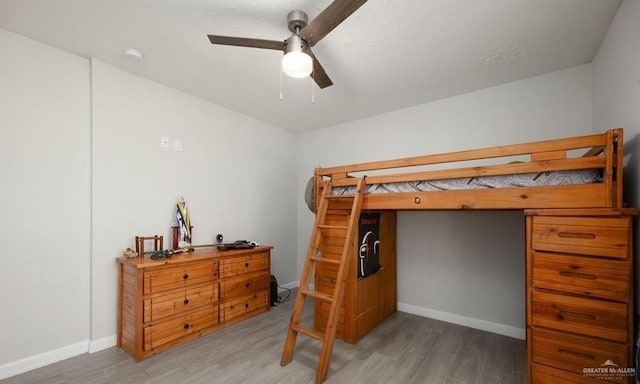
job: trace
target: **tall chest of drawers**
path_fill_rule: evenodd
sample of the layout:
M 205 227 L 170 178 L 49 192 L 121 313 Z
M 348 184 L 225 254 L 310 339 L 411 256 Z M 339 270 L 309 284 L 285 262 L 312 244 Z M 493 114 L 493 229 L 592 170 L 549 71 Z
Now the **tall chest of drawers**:
M 190 253 L 175 255 L 169 259 L 153 260 L 149 258 L 117 259 L 119 266 L 118 345 L 139 361 L 145 358 L 221 328 L 269 310 L 270 254 L 271 247 L 264 246 L 246 250 L 220 251 L 213 248 L 202 248 Z
M 633 209 L 603 209 L 565 210 L 526 210 L 527 298 L 527 340 L 529 372 L 529 383 L 536 384 L 573 383 L 632 382 L 625 368 L 633 367 L 633 318 L 634 314 L 633 285 L 632 220 L 637 211 Z

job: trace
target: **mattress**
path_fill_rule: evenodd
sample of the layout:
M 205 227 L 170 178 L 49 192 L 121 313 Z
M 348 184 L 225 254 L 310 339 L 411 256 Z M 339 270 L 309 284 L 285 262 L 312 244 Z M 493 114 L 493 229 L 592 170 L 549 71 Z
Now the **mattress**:
M 405 182 L 374 184 L 367 185 L 365 192 L 370 194 L 416 192 L 463 190 L 498 188 L 531 187 L 562 185 L 591 184 L 603 182 L 602 171 L 598 169 L 587 169 L 585 170 L 544 172 L 540 173 L 531 173 L 476 177 Z M 355 186 L 346 186 L 344 187 L 333 187 L 332 194 L 337 195 L 355 194 Z

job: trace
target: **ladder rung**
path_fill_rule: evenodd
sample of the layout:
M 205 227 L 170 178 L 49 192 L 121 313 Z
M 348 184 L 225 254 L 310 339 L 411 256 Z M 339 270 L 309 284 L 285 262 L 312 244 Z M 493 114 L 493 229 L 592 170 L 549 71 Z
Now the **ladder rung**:
M 337 259 L 332 259 L 328 258 L 311 256 L 310 259 L 314 260 L 314 261 L 330 263 L 331 264 L 337 264 L 337 265 L 341 264 L 341 261 Z
M 348 226 L 327 225 L 318 225 L 317 227 L 321 229 L 329 229 L 344 230 L 348 230 Z
M 347 216 L 351 215 L 352 211 L 351 210 L 339 209 L 327 209 L 327 215 L 342 215 Z
M 297 331 L 295 332 L 301 333 L 317 340 L 323 341 L 324 337 L 324 333 L 315 330 L 298 324 L 299 325 L 292 326 L 292 330 Z
M 333 296 L 323 293 L 315 291 L 304 290 L 300 290 L 300 293 L 309 296 L 323 300 L 331 302 L 335 301 L 334 300 Z
M 325 198 L 328 199 L 351 199 L 355 198 L 355 195 L 326 195 Z

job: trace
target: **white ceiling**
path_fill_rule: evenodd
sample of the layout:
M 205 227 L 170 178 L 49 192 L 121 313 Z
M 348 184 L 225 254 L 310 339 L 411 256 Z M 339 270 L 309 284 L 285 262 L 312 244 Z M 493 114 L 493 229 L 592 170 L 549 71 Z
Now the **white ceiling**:
M 0 26 L 23 35 L 82 56 L 95 58 L 293 132 L 305 132 L 585 63 L 592 60 L 622 0 L 370 0 L 312 49 L 335 84 L 322 90 L 315 87 L 315 101 L 312 105 L 312 80 L 283 77 L 284 100 L 279 101 L 281 52 L 261 49 L 211 45 L 205 35 L 212 34 L 283 40 L 290 35 L 286 25 L 286 14 L 293 9 L 305 10 L 311 20 L 332 1 L 325 0 L 0 0 Z M 132 47 L 141 51 L 146 58 L 139 62 L 124 58 L 122 50 Z

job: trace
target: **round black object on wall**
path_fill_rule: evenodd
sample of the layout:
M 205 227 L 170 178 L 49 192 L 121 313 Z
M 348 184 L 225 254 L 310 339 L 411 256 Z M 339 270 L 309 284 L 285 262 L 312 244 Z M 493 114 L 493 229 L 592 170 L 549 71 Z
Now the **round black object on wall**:
M 304 194 L 306 204 L 311 211 L 311 212 L 315 213 L 315 178 L 311 177 L 308 181 L 306 185 L 305 192 L 305 196 Z

